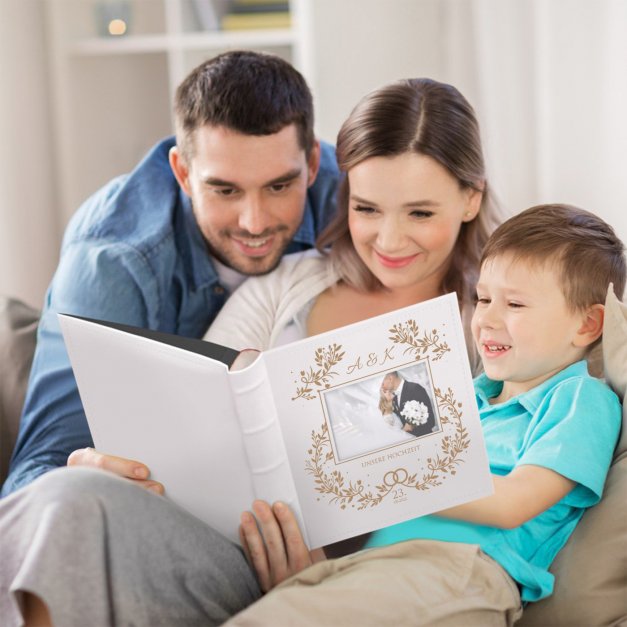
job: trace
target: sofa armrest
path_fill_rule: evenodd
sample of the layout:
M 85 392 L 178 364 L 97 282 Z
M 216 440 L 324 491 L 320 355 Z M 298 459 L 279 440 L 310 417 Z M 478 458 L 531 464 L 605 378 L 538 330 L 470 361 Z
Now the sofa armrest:
M 38 311 L 15 299 L 0 296 L 0 484 L 4 481 L 19 428 L 19 423 L 36 342 L 36 331 L 40 315 Z

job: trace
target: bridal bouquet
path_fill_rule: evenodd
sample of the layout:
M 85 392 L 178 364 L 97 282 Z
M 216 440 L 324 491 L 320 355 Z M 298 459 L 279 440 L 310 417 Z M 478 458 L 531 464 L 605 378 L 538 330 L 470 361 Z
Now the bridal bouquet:
M 414 400 L 412 400 L 405 403 L 401 412 L 401 414 L 407 422 L 418 426 L 426 423 L 429 417 L 429 411 L 427 407 L 424 403 Z

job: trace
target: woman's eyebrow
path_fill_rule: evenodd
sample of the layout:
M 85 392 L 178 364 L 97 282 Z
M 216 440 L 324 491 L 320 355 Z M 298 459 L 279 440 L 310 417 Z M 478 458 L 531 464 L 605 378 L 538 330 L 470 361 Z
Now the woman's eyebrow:
M 374 207 L 379 206 L 375 202 L 368 200 L 356 195 L 352 194 L 351 194 L 350 198 L 354 201 L 362 204 L 372 206 Z
M 439 203 L 432 200 L 426 199 L 424 200 L 410 201 L 402 205 L 403 207 L 410 208 L 437 207 Z M 371 201 L 354 194 L 351 194 L 350 198 L 354 201 L 371 206 L 376 207 L 379 205 L 375 202 Z
M 403 207 L 413 208 L 434 207 L 440 206 L 438 202 L 426 199 L 424 200 L 416 201 L 412 201 L 403 204 Z

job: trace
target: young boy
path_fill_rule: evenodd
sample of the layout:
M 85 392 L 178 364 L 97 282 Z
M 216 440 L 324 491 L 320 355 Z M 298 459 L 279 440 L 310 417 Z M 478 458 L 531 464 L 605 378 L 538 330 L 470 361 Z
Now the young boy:
M 552 593 L 553 577 L 547 570 L 586 509 L 599 501 L 620 428 L 621 410 L 618 398 L 604 383 L 589 376 L 584 357 L 601 338 L 605 297 L 610 282 L 619 297 L 624 293 L 626 271 L 624 247 L 611 228 L 595 215 L 566 205 L 545 205 L 532 208 L 510 219 L 495 231 L 484 250 L 472 328 L 486 372 L 474 381 L 495 489 L 492 496 L 375 532 L 366 546 L 384 547 L 345 558 L 319 562 L 291 579 L 232 620 L 233 624 L 260 625 L 279 615 L 286 624 L 349 624 L 352 619 L 363 624 L 466 625 L 511 624 L 520 617 L 520 602 L 535 601 Z M 284 547 L 270 541 L 264 555 L 259 555 L 259 536 L 244 516 L 242 525 L 261 581 L 271 579 L 273 573 L 297 572 L 308 561 L 291 513 L 280 504 L 271 510 L 259 501 L 254 505 L 264 537 L 276 538 L 277 525 L 284 537 Z

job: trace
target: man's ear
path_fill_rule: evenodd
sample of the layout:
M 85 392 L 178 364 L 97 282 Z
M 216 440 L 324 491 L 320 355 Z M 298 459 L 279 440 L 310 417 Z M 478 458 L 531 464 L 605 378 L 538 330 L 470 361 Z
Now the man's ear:
M 308 160 L 308 180 L 307 187 L 311 186 L 314 183 L 318 173 L 320 165 L 320 142 L 317 140 L 315 140 L 309 155 Z
M 169 152 L 169 162 L 174 175 L 177 181 L 185 193 L 189 196 L 191 196 L 189 184 L 189 169 L 184 158 L 179 151 L 178 146 L 173 146 Z
M 602 335 L 604 316 L 604 305 L 600 304 L 596 304 L 591 306 L 584 312 L 583 321 L 574 338 L 573 343 L 576 347 L 584 348 L 590 345 Z

